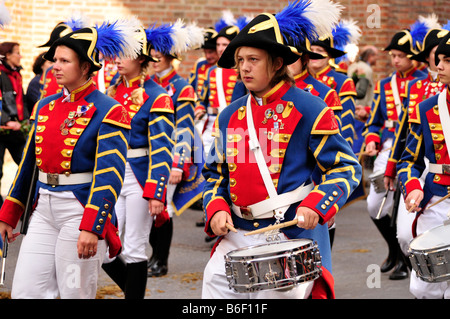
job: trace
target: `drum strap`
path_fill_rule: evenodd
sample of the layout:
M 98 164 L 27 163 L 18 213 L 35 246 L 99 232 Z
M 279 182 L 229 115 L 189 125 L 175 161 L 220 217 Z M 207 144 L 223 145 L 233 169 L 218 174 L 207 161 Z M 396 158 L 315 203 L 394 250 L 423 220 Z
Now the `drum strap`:
M 303 184 L 293 191 L 282 194 L 278 194 L 273 183 L 269 170 L 266 164 L 256 132 L 254 125 L 251 104 L 251 95 L 248 96 L 247 103 L 246 115 L 249 134 L 249 147 L 253 152 L 261 175 L 270 198 L 260 202 L 249 206 L 252 218 L 270 218 L 274 216 L 274 210 L 283 215 L 290 206 L 290 205 L 303 199 L 309 194 L 313 187 L 312 183 L 305 187 Z M 239 217 L 244 218 L 238 206 L 233 205 L 233 212 Z
M 219 104 L 219 105 L 218 109 L 219 113 L 227 106 L 223 85 L 223 69 L 219 67 L 217 67 L 216 72 L 216 87 Z
M 390 81 L 394 99 L 395 107 L 396 105 L 397 116 L 400 117 L 401 109 L 401 100 L 399 94 L 397 83 L 396 78 L 397 80 L 396 74 L 395 72 L 391 78 L 391 81 Z
M 438 101 L 438 107 L 441 124 L 447 148 L 447 152 L 450 154 L 450 117 L 446 99 L 446 95 L 447 93 L 445 89 L 444 91 L 439 94 Z

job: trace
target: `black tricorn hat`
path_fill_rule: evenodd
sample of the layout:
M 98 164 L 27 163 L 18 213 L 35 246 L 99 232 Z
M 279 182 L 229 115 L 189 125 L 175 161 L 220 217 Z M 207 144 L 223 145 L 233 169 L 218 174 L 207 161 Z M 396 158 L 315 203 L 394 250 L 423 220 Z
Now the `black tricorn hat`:
M 389 51 L 393 49 L 395 49 L 403 52 L 406 53 L 408 58 L 410 58 L 413 56 L 417 54 L 417 52 L 414 48 L 414 41 L 412 36 L 410 32 L 410 30 L 406 29 L 396 33 L 392 38 L 390 44 L 383 50 L 385 51 Z
M 45 60 L 53 61 L 54 56 L 55 52 L 57 46 L 63 45 L 68 47 L 75 51 L 83 60 L 88 61 L 91 65 L 91 71 L 95 71 L 100 70 L 102 66 L 99 61 L 99 57 L 98 50 L 95 48 L 98 38 L 97 30 L 94 28 L 83 28 L 72 32 L 56 40 L 52 45 L 45 55 L 43 56 Z
M 70 27 L 65 23 L 63 22 L 59 22 L 52 31 L 49 39 L 45 44 L 38 46 L 39 48 L 52 46 L 53 43 L 60 38 L 73 31 L 71 27 Z
M 439 45 L 441 41 L 449 32 L 448 30 L 442 29 L 432 29 L 428 31 L 428 32 L 425 36 L 422 45 L 418 54 L 411 57 L 411 59 L 421 62 L 427 63 L 426 59 L 429 55 L 431 51 L 434 47 Z
M 217 34 L 214 39 L 217 40 L 217 38 L 222 37 L 224 37 L 231 41 L 240 33 L 240 30 L 238 26 L 233 25 L 229 25 L 221 29 Z
M 204 49 L 210 49 L 215 50 L 216 48 L 216 38 L 218 34 L 218 32 L 212 27 L 211 27 L 204 30 L 204 43 L 201 48 Z
M 294 63 L 302 54 L 293 46 L 286 45 L 278 24 L 278 22 L 273 14 L 263 13 L 256 17 L 244 27 L 228 45 L 218 62 L 218 66 L 225 68 L 231 68 L 235 66 L 235 53 L 238 48 L 244 46 L 254 47 L 274 52 L 279 56 L 282 57 L 286 65 Z
M 159 60 L 152 56 L 150 52 L 152 47 L 151 43 L 147 41 L 147 36 L 145 31 L 144 28 L 140 27 L 136 32 L 136 36 L 141 43 L 142 43 L 141 50 L 140 54 L 145 57 L 146 60 L 152 62 L 159 62 Z
M 346 54 L 346 52 L 338 49 L 334 48 L 333 39 L 332 37 L 329 37 L 325 38 L 320 38 L 316 41 L 315 41 L 311 44 L 323 47 L 327 52 L 329 57 L 332 58 L 337 58 L 342 56 Z M 315 59 L 317 58 L 312 58 Z
M 447 57 L 450 57 L 450 32 L 448 32 L 446 36 L 442 39 L 436 50 L 435 55 L 435 64 L 438 65 L 439 63 L 439 55 L 442 54 Z

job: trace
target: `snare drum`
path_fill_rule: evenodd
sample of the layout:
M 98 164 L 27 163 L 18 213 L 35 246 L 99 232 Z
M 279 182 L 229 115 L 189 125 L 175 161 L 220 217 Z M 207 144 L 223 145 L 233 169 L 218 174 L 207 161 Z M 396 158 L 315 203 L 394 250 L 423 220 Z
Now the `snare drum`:
M 376 193 L 381 193 L 386 192 L 386 190 L 384 184 L 384 177 L 385 171 L 381 171 L 383 170 L 374 172 L 368 176 L 368 178 L 372 184 Z
M 431 229 L 418 236 L 411 241 L 409 249 L 409 258 L 413 268 L 416 272 L 418 277 L 424 281 L 432 283 L 450 280 L 450 224 L 442 225 Z
M 317 244 L 308 239 L 295 239 L 293 240 L 283 241 L 260 245 L 247 247 L 231 251 L 225 257 L 226 276 L 229 282 L 229 287 L 237 292 L 253 292 L 262 290 L 281 289 L 291 289 L 297 284 L 315 280 L 322 274 L 321 263 L 321 258 Z

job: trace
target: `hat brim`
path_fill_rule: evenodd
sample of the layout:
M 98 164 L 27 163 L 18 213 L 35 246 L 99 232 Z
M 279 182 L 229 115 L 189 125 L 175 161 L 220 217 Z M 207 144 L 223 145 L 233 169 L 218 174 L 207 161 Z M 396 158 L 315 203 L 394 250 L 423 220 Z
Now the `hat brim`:
M 241 47 L 252 47 L 264 50 L 271 53 L 275 53 L 276 56 L 283 58 L 283 63 L 286 65 L 292 64 L 300 58 L 302 54 L 294 47 L 283 45 L 277 42 L 273 42 L 265 41 L 257 42 L 253 41 L 248 43 L 245 41 L 232 41 L 227 47 L 224 51 L 218 62 L 218 66 L 229 69 L 235 67 L 235 54 L 237 49 Z
M 68 47 L 73 50 L 85 61 L 90 63 L 92 72 L 100 70 L 102 66 L 102 64 L 98 63 L 98 65 L 93 63 L 93 61 L 89 58 L 81 47 L 82 46 L 76 45 L 75 46 L 74 41 L 70 41 L 68 37 L 62 37 L 55 41 L 49 49 L 43 56 L 44 59 L 53 62 L 55 53 L 57 47 L 63 45 Z
M 314 42 L 310 45 L 315 45 L 319 46 L 323 48 L 327 51 L 328 57 L 333 58 L 337 58 L 342 56 L 346 54 L 346 52 L 332 47 L 321 42 Z M 310 59 L 316 59 L 314 58 L 310 57 L 312 58 Z

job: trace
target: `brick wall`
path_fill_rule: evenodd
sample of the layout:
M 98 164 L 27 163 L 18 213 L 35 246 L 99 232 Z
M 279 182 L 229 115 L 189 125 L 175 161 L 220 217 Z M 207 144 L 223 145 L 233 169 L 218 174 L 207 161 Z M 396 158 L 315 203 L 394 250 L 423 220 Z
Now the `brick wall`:
M 46 42 L 53 27 L 59 22 L 66 19 L 73 10 L 82 10 L 92 23 L 120 17 L 137 16 L 145 26 L 155 23 L 160 24 L 174 21 L 178 18 L 183 18 L 186 22 L 195 21 L 200 25 L 206 27 L 211 26 L 220 18 L 222 10 L 229 9 L 237 16 L 244 15 L 255 15 L 262 12 L 268 12 L 275 13 L 284 7 L 289 1 L 257 0 L 113 0 L 105 1 L 79 0 L 6 0 L 5 4 L 13 18 L 11 25 L 0 31 L 0 39 L 19 42 L 21 47 L 24 82 L 24 88 L 33 75 L 31 68 L 35 56 L 43 50 L 36 47 Z M 436 12 L 442 24 L 450 18 L 450 7 L 447 0 L 380 0 L 376 2 L 372 0 L 343 0 L 339 2 L 346 8 L 343 13 L 343 18 L 352 18 L 358 21 L 358 25 L 363 29 L 363 36 L 360 45 L 373 44 L 380 48 L 386 47 L 395 32 L 412 24 L 418 16 Z M 201 55 L 201 51 L 194 51 L 185 55 L 180 65 L 179 72 L 182 76 L 187 76 L 194 61 Z M 387 54 L 383 53 L 379 60 L 375 69 L 377 78 L 381 78 L 387 75 L 391 70 Z

